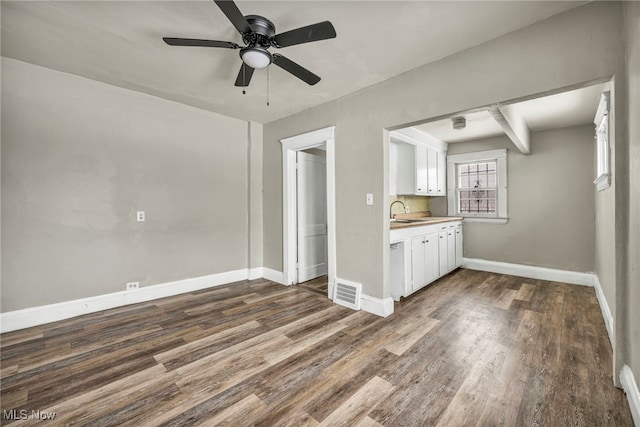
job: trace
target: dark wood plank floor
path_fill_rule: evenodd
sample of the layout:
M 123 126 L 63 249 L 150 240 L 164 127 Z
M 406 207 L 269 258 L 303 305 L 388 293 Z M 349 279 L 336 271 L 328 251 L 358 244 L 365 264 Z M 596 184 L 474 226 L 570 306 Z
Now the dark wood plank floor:
M 632 426 L 631 415 L 623 392 L 611 385 L 611 350 L 593 288 L 583 287 L 460 269 L 395 305 L 396 312 L 386 319 L 334 305 L 326 299 L 326 284 L 319 281 L 288 288 L 263 280 L 240 283 L 111 310 L 1 335 L 1 405 L 4 424 L 25 425 L 40 423 L 31 416 L 56 416 L 46 425 L 139 426 L 242 425 L 276 426 L 326 425 L 401 426 Z

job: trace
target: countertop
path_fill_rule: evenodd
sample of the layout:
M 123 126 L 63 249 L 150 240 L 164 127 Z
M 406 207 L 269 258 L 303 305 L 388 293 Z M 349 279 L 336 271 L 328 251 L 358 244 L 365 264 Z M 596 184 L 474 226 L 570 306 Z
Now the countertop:
M 409 220 L 412 222 L 390 222 L 390 228 L 391 230 L 407 228 L 434 224 L 455 221 L 462 221 L 464 217 L 457 216 L 437 217 L 431 216 L 430 212 L 416 212 L 418 213 L 400 214 L 395 215 L 395 219 L 402 221 L 403 220 Z

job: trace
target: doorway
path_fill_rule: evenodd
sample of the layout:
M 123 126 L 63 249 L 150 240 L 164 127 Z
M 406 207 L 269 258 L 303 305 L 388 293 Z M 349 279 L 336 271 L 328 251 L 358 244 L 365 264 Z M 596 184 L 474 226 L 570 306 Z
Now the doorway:
M 324 144 L 320 147 L 297 151 L 297 175 L 296 180 L 297 198 L 297 282 L 302 283 L 327 275 L 328 269 L 327 262 L 328 254 L 327 250 L 326 179 L 326 150 Z
M 293 285 L 321 276 L 327 275 L 328 288 L 327 297 L 332 299 L 336 276 L 335 267 L 336 252 L 335 243 L 335 169 L 334 126 L 281 140 L 283 150 L 283 277 L 286 285 Z

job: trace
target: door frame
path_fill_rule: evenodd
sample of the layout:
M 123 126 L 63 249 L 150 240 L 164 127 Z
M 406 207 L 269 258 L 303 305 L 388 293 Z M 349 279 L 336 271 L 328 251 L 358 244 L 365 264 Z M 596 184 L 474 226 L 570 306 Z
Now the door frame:
M 283 276 L 284 284 L 288 286 L 297 283 L 297 270 L 296 266 L 297 258 L 297 194 L 296 171 L 296 155 L 298 151 L 325 145 L 327 154 L 326 159 L 327 220 L 328 282 L 328 298 L 332 299 L 336 276 L 336 240 L 335 205 L 335 126 L 321 129 L 287 138 L 281 140 L 282 145 L 283 197 Z

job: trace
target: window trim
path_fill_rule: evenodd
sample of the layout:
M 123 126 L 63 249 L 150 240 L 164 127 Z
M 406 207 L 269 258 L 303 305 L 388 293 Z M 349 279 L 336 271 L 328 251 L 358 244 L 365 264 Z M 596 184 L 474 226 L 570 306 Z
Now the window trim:
M 610 91 L 604 91 L 601 96 L 596 114 L 594 118 L 596 147 L 596 179 L 592 182 L 596 185 L 597 191 L 602 191 L 611 186 L 611 165 L 609 109 L 609 105 Z
M 448 215 L 453 216 L 461 216 L 465 218 L 465 221 L 474 222 L 487 222 L 504 224 L 508 221 L 507 206 L 507 149 L 497 149 L 484 151 L 452 155 L 447 156 L 447 195 Z M 467 214 L 463 214 L 459 212 L 457 192 L 457 165 L 467 163 L 481 162 L 479 161 L 496 161 L 497 167 L 497 179 L 496 186 L 497 192 L 496 199 L 497 211 L 495 215 Z

